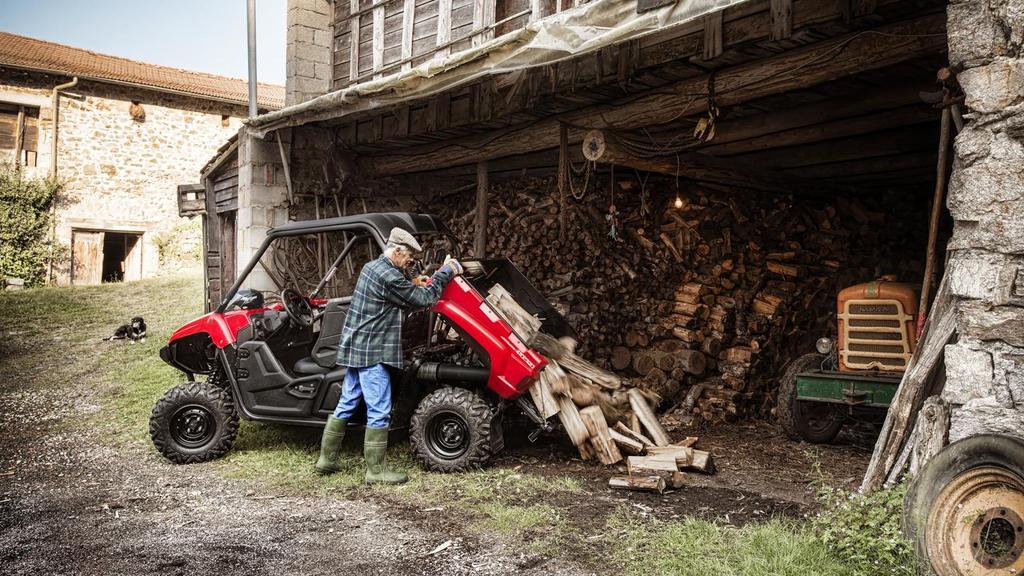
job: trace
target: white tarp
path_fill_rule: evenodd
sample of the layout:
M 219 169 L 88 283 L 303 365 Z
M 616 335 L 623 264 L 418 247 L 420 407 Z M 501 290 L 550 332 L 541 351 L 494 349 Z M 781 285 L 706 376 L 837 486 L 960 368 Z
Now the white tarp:
M 488 75 L 504 74 L 533 67 L 553 64 L 609 46 L 641 37 L 692 21 L 704 15 L 747 0 L 680 0 L 674 4 L 640 14 L 636 12 L 636 0 L 597 0 L 531 23 L 527 26 L 476 47 L 423 63 L 409 70 L 347 87 L 299 104 L 253 118 L 247 122 L 259 137 L 279 128 L 334 118 L 427 96 L 469 83 Z

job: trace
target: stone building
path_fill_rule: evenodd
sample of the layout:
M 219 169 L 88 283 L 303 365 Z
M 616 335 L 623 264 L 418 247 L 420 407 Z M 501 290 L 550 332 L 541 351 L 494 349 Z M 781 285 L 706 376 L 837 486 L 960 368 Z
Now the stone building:
M 66 193 L 57 212 L 55 239 L 71 250 L 68 264 L 52 272 L 57 282 L 93 285 L 102 281 L 139 279 L 160 271 L 159 239 L 187 220 L 178 217 L 178 185 L 195 182 L 197 170 L 237 130 L 247 113 L 247 83 L 241 80 L 148 64 L 7 33 L 0 33 L 0 153 L 8 164 L 16 159 L 25 175 L 44 176 L 54 173 L 66 183 Z M 260 85 L 259 106 L 263 113 L 283 106 L 282 86 Z M 54 92 L 58 88 L 59 123 L 54 123 Z
M 618 194 L 641 194 L 648 182 L 641 173 L 668 175 L 678 200 L 681 180 L 741 209 L 756 197 L 776 198 L 779 205 L 823 206 L 826 214 L 842 213 L 850 202 L 877 197 L 887 226 L 926 227 L 934 190 L 945 191 L 932 294 L 939 293 L 929 318 L 951 320 L 926 331 L 921 346 L 936 350 L 913 401 L 900 409 L 912 424 L 926 395 L 950 414 L 939 432 L 946 442 L 987 432 L 1024 438 L 1024 33 L 1022 3 L 993 0 L 731 0 L 655 1 L 393 0 L 385 2 L 289 1 L 287 108 L 258 117 L 242 129 L 229 164 L 238 171 L 236 256 L 243 260 L 255 250 L 267 229 L 293 219 L 335 214 L 333 207 L 371 201 L 371 207 L 430 206 L 443 209 L 459 197 L 486 205 L 472 225 L 477 255 L 502 231 L 486 219 L 509 208 L 486 203 L 495 185 L 534 174 L 572 183 L 572 167 L 601 154 L 635 181 Z M 925 261 L 924 237 L 903 237 L 918 263 Z M 228 155 L 208 165 L 203 177 L 215 182 L 222 173 Z M 784 353 L 782 344 L 759 342 L 754 354 Z M 942 130 L 952 132 L 953 152 L 939 154 Z M 806 311 L 824 317 L 835 314 L 834 300 Z M 908 435 L 901 432 L 885 457 L 897 456 Z M 589 196 L 604 212 L 614 192 Z M 942 129 L 942 108 L 948 109 L 951 124 Z M 895 207 L 899 199 L 910 201 L 911 210 Z M 852 251 L 861 239 L 847 238 Z

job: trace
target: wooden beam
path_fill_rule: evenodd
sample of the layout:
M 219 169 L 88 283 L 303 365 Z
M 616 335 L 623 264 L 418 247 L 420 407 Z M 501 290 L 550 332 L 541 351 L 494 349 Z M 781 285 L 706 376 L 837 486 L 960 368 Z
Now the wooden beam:
M 494 29 L 490 26 L 494 24 L 496 11 L 496 0 L 473 0 L 473 25 L 472 46 L 478 46 L 494 38 Z
M 792 0 L 770 0 L 770 15 L 771 25 L 770 40 L 776 41 L 788 38 L 792 35 Z
M 450 49 L 449 42 L 451 37 L 452 11 L 452 0 L 437 0 L 438 10 L 436 36 L 436 46 L 435 57 L 443 57 L 450 54 Z
M 878 35 L 860 31 L 834 38 L 757 61 L 721 70 L 715 75 L 718 106 L 728 106 L 771 95 L 812 86 L 861 72 L 883 68 L 911 59 L 945 52 L 945 14 L 935 14 L 877 28 Z M 708 75 L 700 75 L 663 87 L 653 93 L 631 100 L 588 107 L 521 126 L 416 150 L 415 154 L 403 154 L 363 157 L 363 167 L 368 174 L 394 175 L 472 163 L 482 159 L 502 157 L 559 146 L 559 121 L 596 128 L 631 128 L 656 125 L 673 121 L 684 115 L 700 114 L 706 110 L 706 99 L 681 98 L 679 94 L 701 94 L 706 92 Z M 581 142 L 582 131 L 570 131 L 570 143 Z
M 590 161 L 627 166 L 640 170 L 649 171 L 701 181 L 705 181 L 773 192 L 819 195 L 823 192 L 835 192 L 825 185 L 791 176 L 784 176 L 754 167 L 747 163 L 726 159 L 721 159 L 694 152 L 682 152 L 671 156 L 641 157 L 628 151 L 605 132 L 593 129 L 584 139 L 583 148 L 585 157 Z
M 372 10 L 372 46 L 373 50 L 372 59 L 372 66 L 374 78 L 378 78 L 382 76 L 381 69 L 382 71 L 384 60 L 384 29 L 385 9 L 384 4 L 379 4 Z
M 23 162 L 22 158 L 24 145 L 25 121 L 25 106 L 19 106 L 15 130 L 15 135 L 14 158 L 13 165 L 15 170 L 19 170 Z
M 703 16 L 704 28 L 703 53 L 703 60 L 710 60 L 719 56 L 723 53 L 723 11 L 719 10 Z
M 350 41 L 350 81 L 355 82 L 359 76 L 359 36 L 360 32 L 359 27 L 359 0 L 350 0 L 350 11 L 352 15 L 349 17 L 350 29 L 349 39 Z
M 763 167 L 763 169 L 788 169 L 823 164 L 889 156 L 895 156 L 934 148 L 932 141 L 932 131 L 912 128 L 831 139 L 826 141 L 806 143 L 768 150 L 729 156 L 725 161 L 730 164 L 735 162 L 743 165 Z
M 939 112 L 924 105 L 918 104 L 861 116 L 830 121 L 813 112 L 805 112 L 803 106 L 783 112 L 781 116 L 799 116 L 803 119 L 790 124 L 800 124 L 799 126 L 778 130 L 787 125 L 780 122 L 768 128 L 769 132 L 737 141 L 734 132 L 742 131 L 751 135 L 754 129 L 746 129 L 742 126 L 747 118 L 741 118 L 719 127 L 719 132 L 710 144 L 701 148 L 701 152 L 715 156 L 740 154 L 865 134 L 898 127 L 935 121 L 939 119 Z M 748 118 L 755 123 L 761 118 Z M 838 109 L 834 115 L 842 113 Z
M 412 68 L 413 46 L 413 34 L 415 19 L 415 0 L 404 0 L 403 8 L 402 25 L 401 48 L 402 70 L 408 70 Z M 404 108 L 408 111 L 408 106 Z
M 475 225 L 474 256 L 478 258 L 484 258 L 486 253 L 487 236 L 486 232 L 487 226 L 488 207 L 487 206 L 489 182 L 488 181 L 488 160 L 482 160 L 477 163 L 477 183 L 476 206 Z

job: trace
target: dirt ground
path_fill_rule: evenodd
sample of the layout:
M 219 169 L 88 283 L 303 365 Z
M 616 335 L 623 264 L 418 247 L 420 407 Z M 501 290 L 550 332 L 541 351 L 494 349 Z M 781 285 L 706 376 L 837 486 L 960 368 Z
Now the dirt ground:
M 173 466 L 143 445 L 111 446 L 80 423 L 87 417 L 100 416 L 101 403 L 92 389 L 73 386 L 29 390 L 12 382 L 0 385 L 0 574 L 188 574 L 197 571 L 222 575 L 239 574 L 578 574 L 615 571 L 595 558 L 575 557 L 571 550 L 553 556 L 523 551 L 500 536 L 473 529 L 459 514 L 447 514 L 443 507 L 419 508 L 386 496 L 351 499 L 294 493 L 251 481 L 226 479 L 207 466 Z M 493 465 L 539 475 L 578 477 L 588 497 L 560 497 L 544 502 L 560 510 L 572 523 L 602 525 L 607 514 L 623 505 L 658 518 L 672 519 L 691 514 L 737 525 L 774 516 L 798 516 L 812 510 L 814 464 L 836 484 L 853 484 L 866 465 L 869 444 L 850 437 L 838 446 L 813 447 L 788 441 L 771 424 L 751 423 L 689 433 L 701 435 L 700 446 L 714 452 L 719 470 L 715 476 L 691 476 L 691 485 L 663 496 L 609 491 L 606 478 L 617 471 L 574 459 L 567 445 L 543 439 L 534 445 L 510 437 L 510 447 Z

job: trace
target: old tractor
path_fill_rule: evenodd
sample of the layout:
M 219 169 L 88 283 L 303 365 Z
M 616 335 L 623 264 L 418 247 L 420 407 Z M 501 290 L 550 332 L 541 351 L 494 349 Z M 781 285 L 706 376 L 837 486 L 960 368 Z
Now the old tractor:
M 781 378 L 776 407 L 776 417 L 789 437 L 815 443 L 828 443 L 835 439 L 845 424 L 853 419 L 869 419 L 885 414 L 916 346 L 917 295 L 912 285 L 896 282 L 893 276 L 885 276 L 878 280 L 849 287 L 841 291 L 837 298 L 837 329 L 835 338 L 823 337 L 816 342 L 816 352 L 802 355 L 790 363 Z

